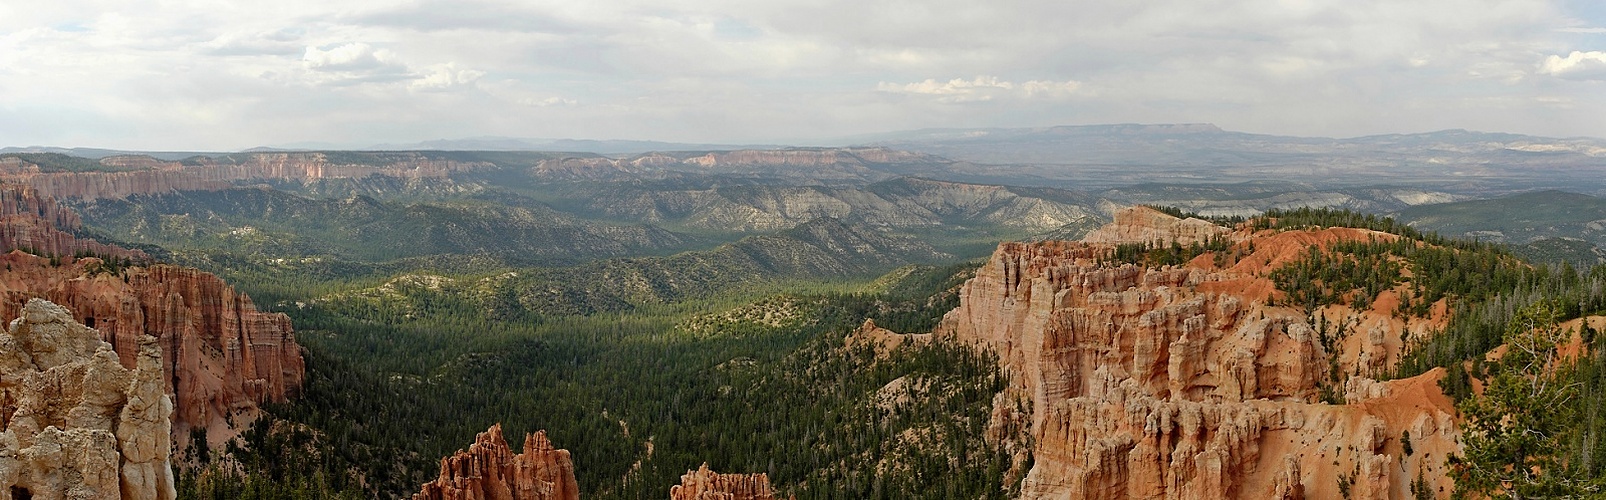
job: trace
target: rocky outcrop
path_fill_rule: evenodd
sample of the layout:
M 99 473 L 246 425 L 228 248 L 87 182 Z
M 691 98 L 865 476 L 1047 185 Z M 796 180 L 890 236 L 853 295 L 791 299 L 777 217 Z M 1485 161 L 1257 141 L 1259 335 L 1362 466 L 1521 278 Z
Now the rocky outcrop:
M 1358 398 L 1347 405 L 1321 404 L 1322 391 L 1344 393 L 1345 380 L 1329 380 L 1333 362 L 1344 374 L 1367 374 L 1366 364 L 1397 359 L 1400 333 L 1406 326 L 1383 310 L 1319 312 L 1386 331 L 1381 335 L 1355 334 L 1328 353 L 1304 311 L 1265 305 L 1276 287 L 1263 275 L 1310 246 L 1379 235 L 1358 230 L 1267 233 L 1208 229 L 1142 208 L 1117 214 L 1116 223 L 1095 232 L 1096 243 L 1005 243 L 961 290 L 961 306 L 946 315 L 936 334 L 996 351 L 1013 387 L 996 400 L 990 439 L 1007 439 L 1007 428 L 1029 428 L 1033 465 L 1022 483 L 1023 498 L 1241 498 L 1262 496 L 1336 498 L 1341 480 L 1354 498 L 1401 498 L 1419 470 L 1433 483 L 1447 487 L 1442 459 L 1458 448 L 1453 405 L 1436 387 L 1437 372 L 1406 380 L 1349 384 Z M 1208 253 L 1183 266 L 1152 268 L 1107 260 L 1114 244 L 1141 241 L 1188 241 L 1204 237 L 1229 238 L 1240 257 L 1221 262 Z M 1408 429 L 1414 450 L 1431 450 L 1406 456 L 1399 441 Z
M 690 471 L 683 475 L 681 484 L 670 488 L 670 500 L 774 500 L 775 498 L 766 473 L 750 474 L 723 474 L 711 471 L 705 462 L 698 470 Z
M 29 186 L 48 196 L 86 200 L 190 190 L 224 190 L 239 181 L 280 179 L 301 180 L 335 178 L 359 178 L 375 175 L 404 178 L 443 178 L 452 173 L 490 167 L 491 164 L 432 159 L 420 153 L 363 153 L 361 163 L 332 159 L 328 153 L 312 152 L 291 153 L 258 153 L 211 158 L 202 157 L 186 163 L 161 161 L 147 156 L 115 156 L 99 160 L 103 164 L 132 170 L 112 172 L 41 172 L 37 169 L 15 168 L 0 176 L 0 180 Z
M 174 499 L 176 495 L 170 464 L 169 416 L 172 405 L 163 391 L 162 357 L 157 339 L 145 335 L 136 340 L 133 369 L 123 367 L 111 345 L 99 339 L 98 332 L 77 323 L 69 310 L 42 300 L 30 300 L 0 339 L 0 442 L 0 497 L 12 498 L 77 499 Z
M 156 338 L 162 355 L 163 387 L 175 400 L 173 435 L 182 436 L 195 427 L 208 427 L 208 437 L 219 442 L 233 436 L 231 429 L 255 419 L 259 404 L 285 401 L 300 389 L 304 372 L 303 358 L 286 315 L 258 312 L 249 297 L 237 292 L 215 276 L 195 269 L 166 265 L 112 269 L 98 258 L 65 259 L 54 265 L 48 259 L 20 252 L 0 255 L 6 271 L 0 274 L 0 314 L 16 314 L 21 303 L 32 298 L 44 298 L 68 308 L 75 319 L 98 330 L 101 338 L 111 344 L 123 367 L 136 366 L 140 339 L 148 335 Z
M 515 455 L 504 440 L 500 424 L 495 424 L 487 431 L 478 435 L 470 447 L 442 459 L 440 476 L 434 481 L 424 485 L 420 493 L 413 495 L 413 500 L 567 500 L 580 498 L 569 451 L 555 449 L 543 431 L 527 434 L 522 453 Z
M 905 334 L 896 332 L 877 326 L 872 319 L 866 319 L 859 328 L 847 335 L 845 339 L 845 347 L 850 350 L 861 349 L 871 349 L 879 356 L 883 356 L 901 346 L 906 342 L 911 342 L 917 345 L 931 341 L 931 334 Z
M 1225 236 L 1230 230 L 1207 221 L 1194 218 L 1180 219 L 1148 207 L 1139 206 L 1117 212 L 1114 223 L 1099 228 L 1086 236 L 1083 242 L 1112 244 L 1125 243 L 1150 243 L 1165 244 L 1176 243 L 1184 246 L 1196 243 L 1202 243 L 1211 238 Z

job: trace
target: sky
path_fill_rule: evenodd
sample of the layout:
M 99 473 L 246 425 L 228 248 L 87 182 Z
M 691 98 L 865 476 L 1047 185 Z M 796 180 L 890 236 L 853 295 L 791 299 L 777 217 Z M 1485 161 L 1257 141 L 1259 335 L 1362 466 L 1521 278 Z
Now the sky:
M 0 146 L 67 146 L 154 150 L 233 150 L 266 145 L 318 143 L 353 146 L 474 137 L 629 139 L 716 143 L 811 143 L 870 133 L 937 127 L 1012 127 L 1116 123 L 1213 123 L 1229 130 L 1286 135 L 1342 137 L 1458 128 L 1552 136 L 1606 136 L 1606 3 L 1598 0 L 994 0 L 760 0 L 366 1 L 0 0 Z

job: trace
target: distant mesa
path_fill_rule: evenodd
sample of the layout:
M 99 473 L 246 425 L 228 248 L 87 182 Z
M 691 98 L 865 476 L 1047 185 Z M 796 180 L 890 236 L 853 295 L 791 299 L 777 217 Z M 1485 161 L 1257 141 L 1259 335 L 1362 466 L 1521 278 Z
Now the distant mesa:
M 19 156 L 0 157 L 0 181 L 32 187 L 44 196 L 67 199 L 92 200 L 192 190 L 224 190 L 241 181 L 281 179 L 359 178 L 375 175 L 403 178 L 443 178 L 454 172 L 492 167 L 490 163 L 432 158 L 420 153 L 379 153 L 282 152 L 190 157 L 178 162 L 142 155 L 102 157 L 92 165 L 42 165 L 43 160 L 35 158 L 30 161 Z

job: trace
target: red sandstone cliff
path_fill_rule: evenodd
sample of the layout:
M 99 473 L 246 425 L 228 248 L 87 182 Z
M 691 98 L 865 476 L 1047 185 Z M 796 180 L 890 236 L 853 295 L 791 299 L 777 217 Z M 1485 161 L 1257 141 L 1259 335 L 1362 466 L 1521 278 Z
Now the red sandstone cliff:
M 523 452 L 515 455 L 504 440 L 500 424 L 495 424 L 488 431 L 479 434 L 469 448 L 442 459 L 440 476 L 434 481 L 423 485 L 421 492 L 412 497 L 416 500 L 569 500 L 579 498 L 578 488 L 568 450 L 555 449 L 542 430 L 526 435 Z
M 750 474 L 723 474 L 712 471 L 705 462 L 698 470 L 688 472 L 682 476 L 682 483 L 670 488 L 670 500 L 775 500 L 766 473 Z
M 1006 243 L 961 291 L 961 306 L 946 316 L 936 333 L 996 350 L 1013 386 L 996 400 L 990 439 L 1005 439 L 1013 427 L 1029 433 L 1034 461 L 1021 487 L 1023 498 L 1337 498 L 1339 481 L 1346 482 L 1353 498 L 1404 498 L 1418 473 L 1448 491 L 1442 460 L 1458 447 L 1453 404 L 1436 388 L 1437 372 L 1384 384 L 1357 376 L 1347 381 L 1328 380 L 1329 356 L 1303 311 L 1265 305 L 1275 286 L 1263 275 L 1311 245 L 1387 235 L 1358 230 L 1295 231 L 1263 234 L 1203 228 L 1142 207 L 1122 214 L 1114 226 L 1095 232 L 1098 243 Z M 1365 375 L 1398 359 L 1401 334 L 1422 335 L 1434 322 L 1407 324 L 1376 305 L 1365 312 L 1336 306 L 1317 312 L 1329 321 L 1365 325 L 1335 347 L 1342 374 Z M 1213 234 L 1230 237 L 1242 257 L 1220 269 L 1208 254 L 1185 265 L 1159 269 L 1112 263 L 1101 258 L 1118 242 L 1184 240 Z M 1318 396 L 1322 386 L 1349 389 L 1350 405 L 1322 405 Z M 1407 456 L 1400 441 L 1409 430 L 1413 453 Z
M 17 251 L 0 256 L 7 270 L 0 274 L 0 315 L 14 315 L 29 298 L 44 298 L 72 310 L 75 319 L 100 331 L 102 339 L 113 345 L 124 367 L 134 367 L 138 339 L 145 334 L 157 337 L 162 353 L 166 392 L 174 398 L 173 435 L 183 437 L 193 427 L 208 427 L 209 437 L 218 442 L 232 436 L 227 419 L 236 414 L 235 428 L 254 419 L 260 403 L 285 401 L 299 390 L 304 372 L 302 357 L 286 315 L 258 312 L 250 300 L 211 274 L 190 268 L 165 265 L 127 268 L 116 274 L 107 271 L 98 258 L 68 259 L 56 266 L 47 259 Z
M 33 188 L 12 184 L 0 184 L 0 248 L 8 249 L 25 248 L 47 255 L 72 255 L 83 252 L 148 261 L 148 257 L 143 253 L 76 237 L 71 233 L 82 230 L 82 224 L 78 214 L 56 202 L 53 198 L 41 195 Z
M 63 230 L 80 230 L 78 215 L 30 188 L 11 185 L 0 187 L 0 248 L 30 248 L 42 254 L 56 254 L 56 260 L 15 250 L 1 256 L 0 314 L 14 316 L 30 298 L 43 298 L 67 308 L 81 322 L 99 331 L 102 339 L 111 344 L 124 368 L 135 368 L 139 339 L 145 335 L 156 337 L 161 348 L 164 388 L 174 399 L 173 435 L 182 438 L 193 427 L 206 427 L 215 444 L 232 436 L 231 429 L 254 419 L 261 403 L 285 401 L 299 390 L 304 372 L 302 357 L 286 315 L 258 312 L 248 297 L 237 292 L 215 276 L 195 269 L 165 265 L 119 268 L 97 258 L 74 258 L 70 255 L 82 250 L 140 261 L 149 260 L 143 253 L 79 238 Z

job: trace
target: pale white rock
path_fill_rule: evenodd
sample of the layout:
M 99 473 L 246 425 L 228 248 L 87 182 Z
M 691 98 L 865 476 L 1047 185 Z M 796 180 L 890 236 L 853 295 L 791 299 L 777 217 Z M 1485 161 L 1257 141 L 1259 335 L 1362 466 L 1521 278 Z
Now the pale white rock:
M 33 499 L 172 499 L 176 497 L 170 463 L 172 402 L 164 392 L 160 348 L 155 337 L 145 336 L 139 339 L 137 365 L 133 370 L 122 367 L 110 344 L 100 340 L 99 333 L 75 322 L 69 310 L 41 299 L 31 299 L 5 333 L 0 333 L 0 492 L 0 499 L 12 499 L 12 493 L 26 491 Z

